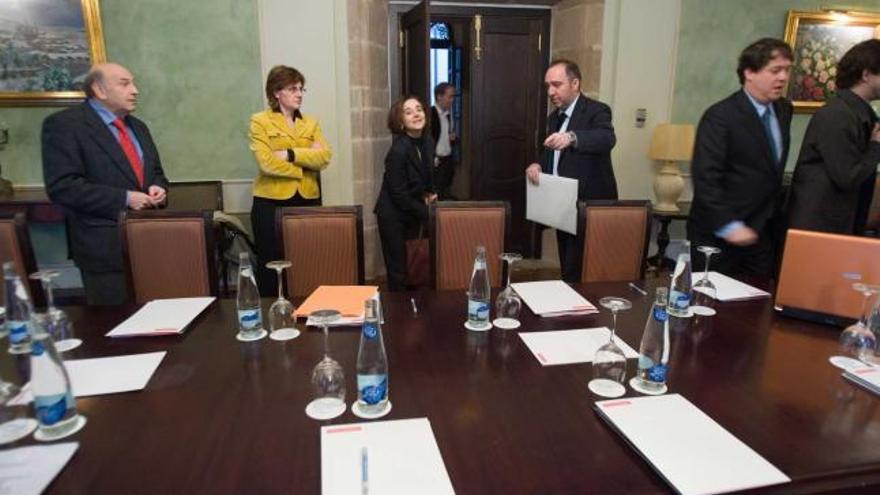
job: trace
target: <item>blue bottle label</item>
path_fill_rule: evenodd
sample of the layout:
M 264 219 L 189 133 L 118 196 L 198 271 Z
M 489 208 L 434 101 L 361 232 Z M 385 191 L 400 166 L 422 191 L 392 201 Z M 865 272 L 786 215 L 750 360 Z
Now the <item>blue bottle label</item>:
M 259 309 L 252 309 L 250 310 L 238 310 L 238 315 L 241 328 L 246 331 L 256 330 L 261 327 L 261 315 Z
M 362 329 L 364 337 L 369 340 L 375 340 L 378 335 L 378 326 L 374 323 L 364 323 Z
M 651 381 L 661 383 L 665 383 L 668 367 L 662 363 L 658 363 L 650 368 L 648 371 L 648 379 Z
M 670 293 L 670 306 L 679 310 L 685 311 L 689 308 L 690 295 L 684 292 L 673 290 Z
M 28 333 L 28 321 L 18 321 L 10 320 L 8 323 L 10 342 L 13 344 L 23 343 L 27 339 Z
M 668 319 L 668 315 L 665 308 L 657 306 L 655 306 L 653 310 L 653 316 L 654 320 L 660 322 L 664 322 Z
M 489 318 L 489 307 L 488 303 L 474 300 L 468 300 L 468 319 L 472 321 L 488 322 Z
M 35 357 L 41 356 L 45 351 L 45 347 L 43 343 L 44 342 L 36 341 L 31 343 L 31 355 Z
M 37 419 L 42 425 L 49 426 L 56 424 L 64 418 L 68 410 L 73 407 L 72 395 L 63 393 L 44 396 L 36 396 L 34 399 Z
M 357 384 L 361 401 L 369 405 L 374 405 L 379 403 L 387 398 L 388 386 L 388 374 L 366 375 L 359 375 L 357 377 Z

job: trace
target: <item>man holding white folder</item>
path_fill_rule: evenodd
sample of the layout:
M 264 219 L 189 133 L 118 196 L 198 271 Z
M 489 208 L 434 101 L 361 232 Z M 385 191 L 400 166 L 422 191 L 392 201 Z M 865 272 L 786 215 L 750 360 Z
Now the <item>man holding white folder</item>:
M 538 184 L 540 173 L 545 173 L 578 180 L 578 200 L 617 199 L 617 188 L 611 161 L 610 153 L 616 142 L 610 108 L 603 103 L 584 97 L 580 91 L 581 73 L 577 64 L 569 60 L 559 59 L 552 62 L 545 75 L 545 81 L 548 97 L 556 110 L 548 116 L 548 131 L 540 161 L 529 165 L 526 170 L 527 177 L 533 184 Z M 557 230 L 557 239 L 562 277 L 566 282 L 578 282 L 581 276 L 582 245 L 578 247 L 577 236 Z

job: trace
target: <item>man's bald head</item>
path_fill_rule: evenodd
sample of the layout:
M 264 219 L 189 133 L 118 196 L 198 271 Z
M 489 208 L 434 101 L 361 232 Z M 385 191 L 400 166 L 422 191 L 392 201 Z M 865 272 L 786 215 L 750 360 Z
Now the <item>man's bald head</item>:
M 96 99 L 118 116 L 123 116 L 134 111 L 136 107 L 138 91 L 134 83 L 134 77 L 125 67 L 114 63 L 103 63 L 92 66 L 84 80 L 84 89 L 87 97 Z

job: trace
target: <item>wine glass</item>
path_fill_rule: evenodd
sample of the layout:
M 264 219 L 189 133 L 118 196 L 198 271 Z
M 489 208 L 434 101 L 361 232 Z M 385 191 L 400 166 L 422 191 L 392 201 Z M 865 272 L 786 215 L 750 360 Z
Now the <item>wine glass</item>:
M 329 336 L 328 325 L 342 318 L 338 310 L 325 309 L 316 311 L 310 314 L 309 318 L 322 328 L 324 335 L 324 357 L 313 369 L 311 381 L 316 398 L 306 407 L 306 414 L 317 420 L 326 420 L 334 418 L 342 414 L 346 410 L 345 399 L 346 390 L 345 379 L 342 366 L 329 356 Z
M 30 274 L 29 278 L 41 281 L 45 291 L 47 300 L 47 308 L 46 312 L 48 332 L 55 343 L 56 350 L 59 352 L 65 352 L 79 347 L 82 343 L 81 339 L 75 338 L 73 325 L 64 311 L 54 306 L 53 287 L 52 280 L 61 275 L 60 271 L 45 269 Z
M 711 256 L 721 252 L 720 248 L 712 246 L 704 245 L 696 247 L 698 251 L 704 254 L 705 258 L 704 272 L 702 278 L 693 285 L 692 290 L 694 297 L 694 305 L 690 308 L 695 314 L 703 316 L 711 316 L 717 313 L 713 307 L 717 294 L 717 289 L 713 282 L 709 279 L 709 269 Z
M 600 396 L 612 398 L 619 397 L 625 393 L 625 389 L 622 384 L 626 375 L 626 358 L 623 351 L 613 340 L 616 333 L 617 312 L 629 310 L 632 306 L 629 300 L 618 297 L 603 297 L 599 304 L 612 312 L 612 325 L 608 342 L 598 349 L 593 360 L 593 378 L 588 385 L 591 391 Z
M 858 359 L 867 358 L 873 355 L 876 347 L 876 337 L 869 327 L 868 322 L 871 315 L 871 307 L 868 303 L 871 297 L 880 291 L 880 285 L 871 285 L 860 282 L 852 284 L 853 289 L 859 292 L 864 296 L 860 320 L 844 329 L 839 338 L 839 346 L 841 351 L 846 355 L 854 357 Z
M 278 279 L 278 296 L 277 300 L 273 302 L 269 309 L 269 319 L 270 333 L 269 337 L 274 340 L 281 341 L 293 339 L 300 335 L 300 331 L 295 328 L 295 307 L 290 301 L 283 297 L 283 270 L 290 267 L 292 263 L 286 260 L 278 260 L 267 262 L 266 267 L 276 271 Z
M 507 279 L 505 289 L 499 293 L 496 299 L 496 319 L 492 322 L 495 327 L 503 329 L 514 329 L 520 327 L 520 322 L 518 318 L 521 309 L 522 303 L 521 299 L 511 286 L 511 275 L 513 264 L 523 258 L 519 253 L 503 253 L 498 256 L 506 263 L 507 269 Z
M 36 420 L 32 418 L 23 417 L 20 410 L 15 410 L 13 405 L 9 403 L 20 395 L 20 387 L 14 384 L 0 379 L 0 445 L 14 442 L 25 437 L 35 430 L 38 424 Z

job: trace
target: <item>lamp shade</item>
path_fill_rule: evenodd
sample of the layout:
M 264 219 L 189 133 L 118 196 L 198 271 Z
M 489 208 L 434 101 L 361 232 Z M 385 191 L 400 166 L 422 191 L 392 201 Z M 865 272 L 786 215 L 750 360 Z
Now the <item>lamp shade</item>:
M 690 161 L 692 157 L 695 137 L 695 130 L 693 125 L 687 124 L 659 124 L 654 130 L 648 155 L 651 159 L 663 161 Z

